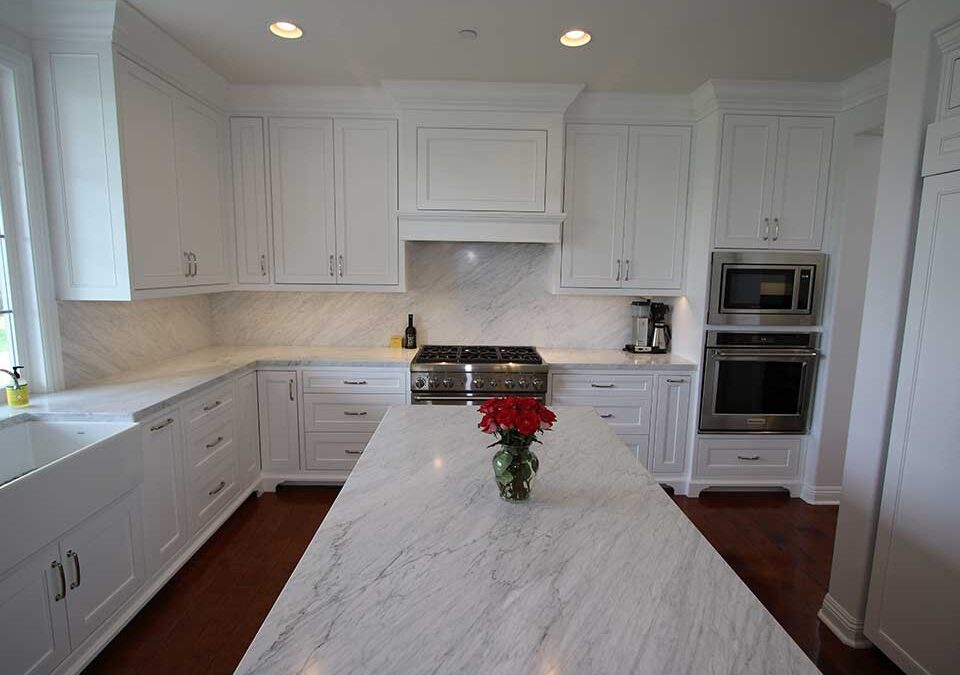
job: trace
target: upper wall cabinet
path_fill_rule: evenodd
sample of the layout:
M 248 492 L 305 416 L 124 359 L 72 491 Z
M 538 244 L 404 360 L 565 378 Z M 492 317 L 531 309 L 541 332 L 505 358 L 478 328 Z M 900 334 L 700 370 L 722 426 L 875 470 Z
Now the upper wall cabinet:
M 630 294 L 645 292 L 660 295 L 678 294 L 682 291 L 691 137 L 690 127 L 571 124 L 567 126 L 564 206 L 567 216 L 563 229 L 560 289 L 594 289 Z
M 271 284 L 274 288 L 288 285 L 387 290 L 399 288 L 401 257 L 397 224 L 397 123 L 393 120 L 311 118 L 272 118 L 267 121 L 270 142 L 266 144 L 264 119 L 257 117 L 231 118 L 235 207 L 237 227 L 238 278 L 241 284 Z
M 723 127 L 715 245 L 720 248 L 820 249 L 823 237 L 828 177 L 833 134 L 833 119 L 824 117 L 790 117 L 726 115 Z
M 48 44 L 37 60 L 42 128 L 59 295 L 64 300 L 120 300 L 175 295 L 224 287 L 230 279 L 226 245 L 230 224 L 226 158 L 227 138 L 224 118 L 217 112 L 111 49 L 64 49 Z

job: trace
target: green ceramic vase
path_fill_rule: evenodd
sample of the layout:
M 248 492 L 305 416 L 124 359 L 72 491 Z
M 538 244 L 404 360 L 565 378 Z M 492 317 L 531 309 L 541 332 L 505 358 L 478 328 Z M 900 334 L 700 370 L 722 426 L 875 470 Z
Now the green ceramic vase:
M 494 472 L 501 498 L 507 501 L 514 502 L 526 501 L 530 497 L 531 486 L 539 467 L 539 458 L 533 453 L 529 444 L 520 446 L 501 445 L 499 450 L 494 456 L 492 461 Z

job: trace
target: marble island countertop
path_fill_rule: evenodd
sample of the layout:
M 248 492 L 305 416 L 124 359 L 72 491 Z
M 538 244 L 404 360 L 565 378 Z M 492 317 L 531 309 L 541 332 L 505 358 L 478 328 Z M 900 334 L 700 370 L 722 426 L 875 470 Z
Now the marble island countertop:
M 558 424 L 536 448 L 542 462 L 530 502 L 512 505 L 499 499 L 490 464 L 489 437 L 476 432 L 476 411 L 457 407 L 395 407 L 388 412 L 237 669 L 237 675 L 492 673 L 499 675 L 650 673 L 736 675 L 814 675 L 820 672 L 609 429 L 589 408 L 558 408 Z
M 105 420 L 143 420 L 198 393 L 204 389 L 252 368 L 289 368 L 303 366 L 407 367 L 415 354 L 415 350 L 371 347 L 316 347 L 286 346 L 240 347 L 223 346 L 202 349 L 115 377 L 80 387 L 43 395 L 32 395 L 30 407 L 22 409 L 0 408 L 0 426 L 12 422 L 17 415 L 26 414 L 37 416 L 52 415 L 82 418 L 94 417 Z M 670 354 L 656 355 L 635 355 L 616 350 L 587 350 L 542 348 L 540 352 L 551 368 L 561 369 L 572 368 L 694 370 L 696 366 L 692 362 Z

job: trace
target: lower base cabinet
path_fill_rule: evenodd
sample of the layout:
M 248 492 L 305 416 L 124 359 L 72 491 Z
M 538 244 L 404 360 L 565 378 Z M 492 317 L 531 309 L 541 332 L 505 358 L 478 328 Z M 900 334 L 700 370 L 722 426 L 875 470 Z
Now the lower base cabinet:
M 305 469 L 320 471 L 351 471 L 371 438 L 372 433 L 352 433 L 335 432 L 331 433 L 305 433 Z
M 260 371 L 258 374 L 259 427 L 261 462 L 264 473 L 294 473 L 300 470 L 300 435 L 298 405 L 297 371 Z
M 686 450 L 688 440 L 690 391 L 691 383 L 691 376 L 658 375 L 656 387 L 656 417 L 654 427 L 650 470 L 654 473 L 681 473 L 685 470 Z
M 697 437 L 690 484 L 689 496 L 698 496 L 703 489 L 711 487 L 783 487 L 789 489 L 792 495 L 799 494 L 801 481 L 800 472 L 802 464 L 803 438 L 799 436 L 756 435 L 701 435 Z
M 92 516 L 77 527 L 26 560 L 0 579 L 0 668 L 4 675 L 45 675 L 53 671 L 71 651 L 82 643 L 134 595 L 144 582 L 145 574 L 142 545 L 141 512 L 141 496 L 138 488 Z
M 237 459 L 237 481 L 239 486 L 244 487 L 251 485 L 253 481 L 258 479 L 261 471 L 259 431 L 258 385 L 256 372 L 251 372 L 237 379 L 237 445 L 236 449 Z
M 144 550 L 147 573 L 151 575 L 163 568 L 184 546 L 188 537 L 185 507 L 183 465 L 180 457 L 182 432 L 179 412 L 168 412 L 143 424 L 144 482 L 142 491 L 143 497 L 143 510 Z

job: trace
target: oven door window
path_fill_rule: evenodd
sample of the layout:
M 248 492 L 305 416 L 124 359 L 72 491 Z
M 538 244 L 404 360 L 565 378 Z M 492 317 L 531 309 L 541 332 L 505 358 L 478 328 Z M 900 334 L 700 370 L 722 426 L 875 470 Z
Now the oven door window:
M 728 265 L 724 267 L 722 310 L 727 311 L 755 311 L 759 310 L 788 311 L 794 309 L 794 291 L 796 272 L 795 268 L 778 268 Z
M 804 363 L 795 361 L 763 361 L 719 360 L 718 365 L 714 413 L 732 415 L 798 415 L 801 411 Z

